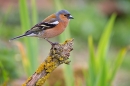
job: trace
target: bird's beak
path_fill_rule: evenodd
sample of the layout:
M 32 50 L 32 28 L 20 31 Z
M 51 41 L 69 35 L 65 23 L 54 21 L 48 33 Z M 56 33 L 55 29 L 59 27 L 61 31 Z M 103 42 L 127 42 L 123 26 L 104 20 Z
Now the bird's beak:
M 69 15 L 68 19 L 74 19 L 72 15 Z

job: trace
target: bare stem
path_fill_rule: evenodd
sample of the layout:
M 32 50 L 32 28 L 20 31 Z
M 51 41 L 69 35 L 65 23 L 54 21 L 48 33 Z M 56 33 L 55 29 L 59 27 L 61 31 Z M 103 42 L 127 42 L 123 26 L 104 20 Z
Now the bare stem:
M 49 56 L 45 59 L 45 61 L 41 63 L 41 64 L 32 76 L 28 78 L 24 84 L 21 86 L 42 86 L 48 78 L 53 70 L 57 68 L 59 65 L 64 64 L 62 63 L 68 64 L 71 62 L 69 61 L 68 60 L 70 55 L 70 51 L 74 50 L 73 49 L 73 39 L 68 39 L 70 40 L 66 40 L 63 44 L 57 44 L 53 45 L 51 49 L 50 50 Z

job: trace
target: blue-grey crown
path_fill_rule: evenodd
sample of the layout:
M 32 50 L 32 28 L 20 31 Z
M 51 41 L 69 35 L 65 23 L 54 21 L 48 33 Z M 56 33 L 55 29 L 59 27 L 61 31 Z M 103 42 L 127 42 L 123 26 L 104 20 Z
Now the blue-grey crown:
M 57 12 L 56 15 L 63 14 L 69 14 L 71 13 L 66 10 L 61 10 Z
M 75 19 L 71 16 L 70 12 L 69 12 L 66 10 L 60 10 L 60 11 L 56 13 L 56 16 L 58 20 L 60 20 L 59 15 L 62 14 L 68 18 L 69 19 Z

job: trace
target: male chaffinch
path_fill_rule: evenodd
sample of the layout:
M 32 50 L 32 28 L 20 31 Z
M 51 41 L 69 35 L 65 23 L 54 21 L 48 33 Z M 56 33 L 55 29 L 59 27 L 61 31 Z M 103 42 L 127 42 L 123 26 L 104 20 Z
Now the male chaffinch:
M 60 34 L 64 31 L 68 24 L 70 19 L 74 19 L 71 15 L 67 10 L 60 10 L 60 11 L 51 15 L 46 18 L 41 22 L 32 27 L 30 30 L 26 31 L 23 35 L 19 36 L 16 37 L 11 39 L 12 40 L 26 36 L 37 37 L 46 39 L 50 44 L 54 44 L 52 42 L 47 39 L 50 38 L 51 38 L 56 36 Z

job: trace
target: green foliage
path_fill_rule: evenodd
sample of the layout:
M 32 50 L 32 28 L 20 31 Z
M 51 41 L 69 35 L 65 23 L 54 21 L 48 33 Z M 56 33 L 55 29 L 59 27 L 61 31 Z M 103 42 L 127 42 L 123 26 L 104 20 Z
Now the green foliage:
M 27 56 L 29 60 L 30 65 L 29 70 L 28 72 L 27 70 L 28 75 L 34 74 L 32 73 L 36 70 L 38 63 L 38 44 L 36 39 L 34 37 L 33 39 L 29 38 L 25 38 L 24 41 L 26 46 Z M 20 9 L 20 15 L 21 23 L 22 31 L 23 33 L 32 27 L 30 27 L 31 25 L 31 23 L 29 17 L 29 13 L 27 5 L 27 1 L 25 0 L 21 0 L 19 1 Z M 36 9 L 35 0 L 31 0 L 32 4 L 32 19 L 33 23 L 32 21 L 33 24 L 37 22 L 37 14 Z
M 11 49 L 10 50 L 10 46 L 9 48 L 3 41 L 3 44 L 0 40 L 0 46 L 1 44 L 0 49 L 0 84 L 1 84 L 5 82 L 9 82 L 8 81 L 13 79 L 17 77 L 18 77 L 17 71 L 16 68 L 16 62 L 14 58 L 14 55 L 15 51 Z
M 124 58 L 123 58 L 125 55 L 127 50 L 125 49 L 127 48 L 123 48 L 123 50 L 122 48 L 117 56 L 112 68 L 112 70 L 109 76 L 109 86 L 111 86 L 110 83 L 112 83 L 113 80 L 116 73 L 122 62 Z
M 11 37 L 15 34 L 11 34 L 14 33 L 16 34 L 16 31 L 15 33 L 17 26 L 13 25 L 15 24 L 17 20 L 15 21 L 16 20 L 10 21 L 8 20 L 11 18 L 15 18 L 11 15 L 11 9 L 12 11 L 11 6 L 5 13 L 3 12 L 0 13 L 0 21 L 1 19 L 0 24 L 0 35 L 1 39 L 10 39 L 10 35 Z M 15 14 L 14 13 L 14 15 L 15 15 Z M 11 16 L 12 17 L 10 17 L 10 16 Z M 17 19 L 18 19 L 18 18 L 17 17 Z M 9 23 L 11 24 L 8 24 Z M 17 33 L 18 33 L 18 32 L 17 31 Z
M 61 86 L 61 82 L 59 81 L 58 81 L 53 85 L 56 86 Z
M 74 17 L 75 18 L 73 22 L 70 22 L 70 26 L 71 30 L 70 28 L 71 34 L 72 36 L 81 41 L 86 42 L 89 35 L 92 35 L 93 37 L 94 42 L 98 43 L 97 42 L 99 41 L 101 34 L 103 30 L 103 28 L 105 24 L 107 21 L 107 17 L 98 12 L 97 9 L 94 8 L 94 6 L 89 6 L 88 4 L 88 6 L 83 8 L 79 10 L 80 9 L 76 10 L 78 9 L 74 10 L 76 9 L 71 9 L 71 12 Z
M 97 54 L 95 54 L 94 49 L 93 40 L 91 36 L 90 35 L 88 39 L 89 49 L 90 56 L 89 61 L 89 68 L 88 77 L 86 81 L 88 81 L 88 86 L 111 86 L 112 84 L 112 82 L 117 71 L 117 70 L 120 66 L 123 60 L 123 58 L 125 55 L 127 50 L 126 49 L 126 48 L 121 49 L 121 50 L 116 58 L 115 62 L 114 63 L 113 67 L 110 67 L 108 64 L 108 62 L 106 58 L 107 53 L 109 46 L 109 42 L 111 34 L 111 33 L 113 26 L 116 16 L 117 15 L 113 14 L 110 19 L 106 27 L 103 32 L 103 34 L 101 36 L 98 46 L 97 50 Z

